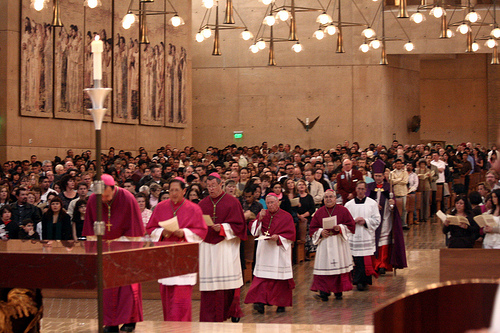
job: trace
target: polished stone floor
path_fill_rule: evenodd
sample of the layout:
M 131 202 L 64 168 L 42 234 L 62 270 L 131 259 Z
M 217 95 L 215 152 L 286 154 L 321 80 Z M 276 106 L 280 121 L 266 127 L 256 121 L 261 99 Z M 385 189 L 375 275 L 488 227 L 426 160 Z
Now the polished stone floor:
M 313 292 L 309 291 L 312 280 L 313 262 L 304 262 L 294 266 L 294 278 L 296 285 L 294 292 L 293 307 L 287 309 L 285 313 L 275 313 L 275 307 L 266 307 L 266 314 L 259 314 L 254 311 L 251 304 L 241 304 L 245 316 L 238 325 L 230 322 L 219 324 L 197 323 L 199 314 L 199 301 L 193 301 L 193 323 L 166 323 L 162 321 L 161 302 L 154 300 L 143 300 L 145 322 L 137 324 L 136 332 L 207 332 L 266 332 L 270 331 L 289 332 L 309 331 L 326 332 L 373 332 L 373 311 L 392 298 L 415 288 L 420 288 L 439 281 L 439 256 L 438 249 L 445 246 L 440 224 L 427 223 L 412 226 L 410 230 L 404 232 L 407 250 L 408 268 L 396 271 L 396 275 L 389 273 L 376 279 L 367 292 L 352 291 L 344 293 L 344 300 L 331 299 L 327 303 L 316 300 Z M 96 316 L 96 301 L 83 299 L 62 299 L 46 298 L 44 302 L 45 312 L 43 322 L 43 332 L 96 332 L 97 325 Z M 242 288 L 242 300 L 249 288 L 248 284 Z

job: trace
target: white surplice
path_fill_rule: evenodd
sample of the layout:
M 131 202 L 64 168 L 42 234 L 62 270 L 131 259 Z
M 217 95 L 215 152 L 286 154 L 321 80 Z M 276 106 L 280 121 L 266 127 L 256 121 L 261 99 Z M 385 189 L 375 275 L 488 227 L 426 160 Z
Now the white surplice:
M 197 273 L 190 273 L 188 274 L 160 279 L 157 281 L 161 284 L 169 286 L 178 285 L 195 285 L 197 282 Z M 201 237 L 194 233 L 188 228 L 183 228 L 184 233 L 184 237 L 187 242 L 194 243 L 199 243 L 202 241 Z M 162 233 L 164 229 L 162 228 L 156 228 L 151 234 L 151 238 L 153 242 L 157 242 L 161 237 Z
M 354 199 L 347 202 L 345 206 L 349 211 L 354 219 L 358 217 L 363 217 L 366 223 L 363 225 L 356 224 L 355 234 L 350 237 L 350 246 L 352 255 L 356 257 L 369 256 L 374 254 L 376 249 L 375 246 L 375 231 L 381 223 L 381 219 L 377 202 L 366 196 L 364 204 L 357 204 Z
M 278 245 L 276 241 L 266 240 L 258 240 L 256 256 L 256 262 L 253 274 L 257 277 L 262 278 L 278 280 L 287 280 L 293 278 L 293 274 L 291 258 L 292 246 L 293 242 L 279 235 L 279 239 L 282 245 Z M 262 224 L 255 221 L 252 225 L 251 232 L 253 236 L 258 237 L 262 235 L 261 230 Z
M 313 275 L 338 275 L 349 272 L 353 269 L 353 261 L 349 243 L 349 238 L 352 234 L 346 226 L 340 223 L 341 233 L 325 238 L 321 238 L 321 234 L 324 229 L 322 228 L 318 229 L 314 234 L 312 239 L 314 244 L 318 245 L 315 257 Z
M 224 240 L 216 244 L 212 244 L 204 242 L 200 242 L 199 252 L 200 286 L 200 291 L 206 291 L 227 290 L 239 288 L 243 285 L 243 281 L 241 269 L 240 254 L 240 238 L 235 235 L 229 223 L 222 223 L 221 226 L 224 230 L 226 236 Z

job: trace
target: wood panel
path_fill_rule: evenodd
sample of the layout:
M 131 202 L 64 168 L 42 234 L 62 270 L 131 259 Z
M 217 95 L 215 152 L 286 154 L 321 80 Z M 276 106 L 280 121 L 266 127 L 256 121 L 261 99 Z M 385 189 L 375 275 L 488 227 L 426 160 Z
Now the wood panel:
M 467 279 L 495 279 L 500 278 L 500 250 L 486 249 L 440 249 L 440 282 Z

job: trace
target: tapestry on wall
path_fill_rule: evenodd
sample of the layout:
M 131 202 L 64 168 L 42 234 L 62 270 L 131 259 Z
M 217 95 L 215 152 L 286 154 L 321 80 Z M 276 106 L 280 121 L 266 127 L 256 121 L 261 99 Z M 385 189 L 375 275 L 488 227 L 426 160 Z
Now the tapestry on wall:
M 20 114 L 24 116 L 52 117 L 53 113 L 53 100 L 52 96 L 53 90 L 53 53 L 51 17 L 52 14 L 48 12 L 37 12 L 29 9 L 30 1 L 23 1 L 22 14 L 20 65 Z

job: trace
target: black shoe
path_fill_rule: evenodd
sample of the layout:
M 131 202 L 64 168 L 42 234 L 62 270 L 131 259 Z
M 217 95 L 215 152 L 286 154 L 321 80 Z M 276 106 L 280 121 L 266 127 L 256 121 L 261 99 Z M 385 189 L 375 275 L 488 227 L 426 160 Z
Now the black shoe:
M 258 313 L 263 314 L 264 314 L 265 310 L 265 307 L 263 303 L 254 303 L 253 307 Z
M 134 332 L 136 325 L 136 323 L 127 323 L 129 324 L 124 324 L 120 329 L 121 332 Z
M 231 321 L 234 323 L 238 323 L 240 320 L 240 318 L 238 317 L 231 317 Z
M 315 298 L 324 302 L 327 302 L 330 294 L 322 291 L 319 291 L 319 294 L 315 294 L 314 296 Z
M 119 327 L 117 326 L 104 326 L 103 331 L 105 333 L 110 333 L 119 332 Z
M 360 291 L 364 291 L 365 289 L 365 287 L 362 283 L 358 283 L 357 286 L 357 290 Z
M 378 271 L 379 274 L 382 275 L 386 274 L 386 269 L 384 268 L 379 268 Z
M 336 301 L 337 300 L 342 300 L 343 296 L 342 292 L 338 292 L 340 293 L 334 293 Z
M 276 313 L 277 311 L 277 313 L 281 313 L 285 312 L 285 307 L 277 307 Z
M 403 226 L 402 229 L 405 230 L 409 230 L 410 229 L 409 226 Z

